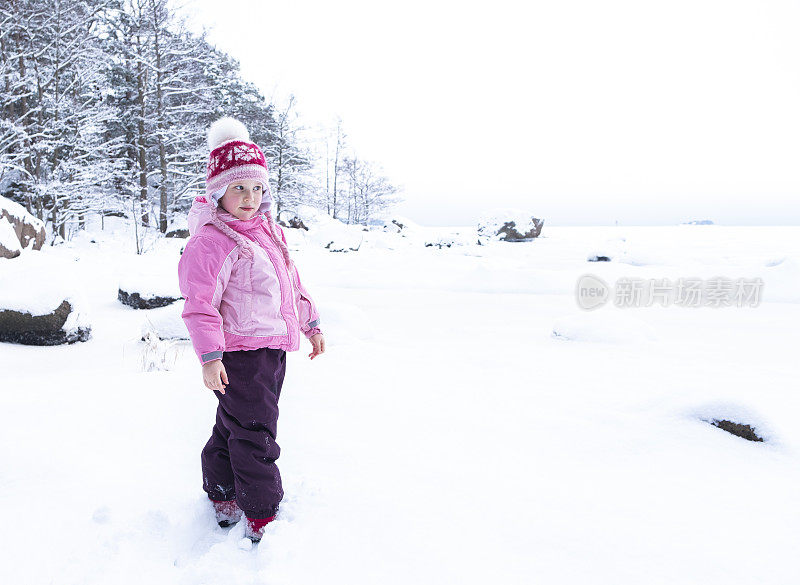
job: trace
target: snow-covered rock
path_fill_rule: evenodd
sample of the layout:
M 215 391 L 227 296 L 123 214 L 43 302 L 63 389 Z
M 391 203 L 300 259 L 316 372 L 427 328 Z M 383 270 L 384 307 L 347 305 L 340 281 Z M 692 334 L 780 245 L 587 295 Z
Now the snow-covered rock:
M 532 239 L 540 235 L 544 220 L 535 218 L 532 214 L 521 209 L 509 208 L 499 208 L 487 212 L 478 221 L 478 238 L 483 242 L 495 240 L 506 241 L 520 241 Z
M 175 213 L 168 226 L 164 237 L 171 238 L 187 238 L 190 236 L 188 228 L 188 223 L 187 212 Z
M 586 257 L 587 261 L 592 262 L 612 261 L 635 266 L 662 265 L 669 263 L 665 246 L 661 243 L 649 242 L 640 238 L 612 237 L 592 247 Z
M 162 340 L 186 340 L 190 339 L 189 333 L 182 316 L 184 305 L 183 298 L 177 302 L 171 304 L 165 307 L 157 308 L 147 312 L 141 328 L 142 336 L 142 340 L 146 341 L 148 334 L 153 334 L 158 338 Z
M 306 231 L 309 229 L 300 216 L 293 210 L 282 210 L 276 220 L 278 224 L 286 228 L 294 229 L 298 229 Z
M 189 238 L 190 234 L 188 228 L 174 228 L 176 229 L 171 229 L 166 232 L 165 237 L 172 238 Z
M 404 236 L 412 232 L 419 232 L 420 226 L 409 218 L 404 216 L 394 215 L 383 221 L 383 230 L 392 233 L 398 233 Z
M 317 226 L 326 224 L 332 221 L 336 221 L 325 213 L 309 205 L 300 205 L 295 208 L 282 210 L 277 218 L 277 222 L 284 227 L 301 229 L 307 231 L 312 229 Z
M 18 256 L 21 250 L 31 248 L 35 250 L 40 250 L 45 241 L 46 233 L 44 223 L 32 215 L 21 205 L 4 197 L 0 196 L 0 257 L 9 258 Z M 16 238 L 16 245 L 11 237 L 12 232 Z M 9 225 L 12 229 L 8 230 Z
M 423 244 L 426 238 L 431 236 L 424 232 L 417 234 L 413 237 L 409 237 L 405 234 L 392 232 L 383 230 L 383 225 L 370 228 L 360 227 L 358 233 L 363 237 L 361 249 L 392 250 L 399 250 L 417 248 Z
M 460 233 L 452 233 L 450 234 L 443 234 L 430 236 L 425 239 L 424 247 L 447 248 L 470 245 L 476 242 L 474 236 Z
M 332 252 L 342 252 L 357 251 L 360 247 L 364 238 L 362 226 L 348 225 L 336 220 L 332 220 L 318 225 L 308 232 L 307 237 L 308 241 L 327 249 Z
M 425 242 L 425 247 L 445 248 L 449 248 L 457 244 L 454 238 L 445 236 L 438 236 L 436 237 L 427 239 Z
M 611 261 L 620 256 L 624 250 L 626 239 L 625 237 L 610 238 L 599 244 L 594 246 L 587 255 L 587 261 L 592 262 L 606 262 Z
M 162 307 L 169 305 L 178 300 L 179 296 L 164 296 L 150 292 L 143 293 L 135 292 L 131 292 L 120 288 L 118 291 L 118 300 L 122 303 L 135 309 L 150 309 Z
M 78 282 L 75 279 L 75 265 L 73 261 L 43 253 L 25 254 L 13 260 L 0 259 L 0 341 L 4 341 L 29 345 L 55 345 L 89 340 L 91 334 L 91 320 L 87 311 L 88 304 Z
M 761 414 L 751 407 L 738 403 L 719 400 L 704 403 L 687 410 L 685 414 L 691 418 L 695 418 L 718 427 L 732 434 L 737 434 L 736 430 L 743 434 L 748 430 L 744 428 L 735 428 L 734 425 L 749 426 L 752 432 L 763 440 L 773 443 L 777 443 L 778 437 L 776 430 Z M 733 424 L 718 424 L 723 421 Z
M 177 279 L 177 270 L 168 265 L 169 272 L 153 269 L 130 272 L 120 279 L 118 293 L 118 300 L 124 304 L 137 309 L 150 309 L 167 306 L 182 298 L 179 289 Z
M 59 306 L 50 313 L 33 315 L 29 312 L 0 308 L 0 341 L 30 345 L 41 345 L 45 346 L 67 344 L 88 340 L 91 335 L 91 327 L 84 316 L 74 305 L 72 300 L 63 300 Z

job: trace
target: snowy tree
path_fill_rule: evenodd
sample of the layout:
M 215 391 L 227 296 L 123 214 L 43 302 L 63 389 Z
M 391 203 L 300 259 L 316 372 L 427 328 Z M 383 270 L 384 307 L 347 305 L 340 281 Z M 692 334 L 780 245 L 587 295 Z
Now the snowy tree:
M 82 227 L 87 212 L 124 214 L 133 220 L 137 251 L 142 252 L 142 236 L 151 231 L 166 232 L 172 214 L 184 212 L 203 183 L 207 158 L 205 131 L 214 120 L 226 114 L 240 119 L 267 156 L 277 211 L 303 203 L 325 207 L 329 215 L 340 217 L 346 209 L 348 221 L 357 222 L 370 215 L 376 204 L 367 195 L 387 188 L 368 187 L 359 161 L 349 170 L 346 137 L 338 118 L 332 144 L 324 158 L 325 173 L 320 172 L 295 107 L 294 95 L 278 109 L 251 83 L 242 78 L 238 61 L 208 43 L 205 36 L 188 33 L 169 0 L 84 0 L 75 3 L 62 0 L 6 0 L 0 3 L 0 183 L 5 195 L 22 204 L 50 226 L 53 237 L 69 237 L 67 226 Z M 346 193 L 346 173 L 353 173 Z
M 309 179 L 313 167 L 310 153 L 307 148 L 303 147 L 298 136 L 302 129 L 297 122 L 297 114 L 295 110 L 295 96 L 291 95 L 286 104 L 275 115 L 276 120 L 273 139 L 268 148 L 268 154 L 271 165 L 271 175 L 275 184 L 273 193 L 276 203 L 276 214 L 285 208 L 293 208 L 300 204 L 309 204 Z
M 399 202 L 399 198 L 394 196 L 398 193 L 399 188 L 391 184 L 378 165 L 372 162 L 360 160 L 354 155 L 345 157 L 342 164 L 348 182 L 347 199 L 347 223 L 357 223 L 366 225 L 373 219 L 393 205 Z
M 158 208 L 158 230 L 165 233 L 172 213 L 185 210 L 197 189 L 202 186 L 207 158 L 205 130 L 213 120 L 223 114 L 236 115 L 242 104 L 256 101 L 257 90 L 240 79 L 238 63 L 206 42 L 205 35 L 198 37 L 187 32 L 182 22 L 173 16 L 165 0 L 128 0 L 119 17 L 116 38 L 120 56 L 114 74 L 116 80 L 114 98 L 119 114 L 115 131 L 124 138 L 125 146 L 120 154 L 127 158 L 127 167 L 138 185 L 135 196 L 140 204 L 136 218 L 146 230 L 150 226 L 149 208 Z M 254 117 L 264 120 L 267 108 L 262 97 L 257 96 L 262 103 Z M 121 190 L 130 190 L 124 184 L 120 184 Z
M 325 148 L 324 167 L 325 181 L 324 204 L 328 215 L 334 218 L 338 218 L 340 201 L 339 195 L 340 185 L 339 179 L 344 171 L 343 164 L 343 158 L 345 154 L 347 136 L 343 130 L 341 118 L 337 117 L 335 130 L 325 138 Z
M 0 140 L 0 160 L 3 166 L 19 170 L 22 202 L 41 219 L 49 220 L 54 234 L 64 235 L 66 221 L 95 208 L 115 167 L 106 154 L 113 144 L 105 132 L 105 124 L 112 114 L 104 103 L 104 69 L 109 61 L 98 43 L 98 30 L 111 1 L 89 1 L 74 3 L 52 0 L 29 2 L 16 0 L 1 4 L 0 17 L 4 23 L 2 36 L 2 76 L 6 86 L 3 92 L 3 134 Z

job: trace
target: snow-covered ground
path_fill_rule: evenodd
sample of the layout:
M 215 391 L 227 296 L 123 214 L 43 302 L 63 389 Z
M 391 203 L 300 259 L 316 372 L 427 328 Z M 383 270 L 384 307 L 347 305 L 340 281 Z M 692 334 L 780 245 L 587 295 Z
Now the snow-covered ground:
M 538 241 L 434 248 L 395 234 L 367 234 L 359 252 L 333 253 L 291 235 L 302 279 L 319 305 L 328 350 L 310 362 L 310 344 L 289 356 L 278 435 L 286 496 L 279 516 L 257 548 L 242 547 L 242 527 L 217 528 L 200 484 L 200 453 L 213 423 L 216 398 L 202 384 L 197 358 L 184 342 L 171 371 L 142 371 L 141 327 L 146 315 L 117 301 L 118 284 L 134 274 L 170 274 L 183 240 L 163 240 L 142 257 L 135 257 L 131 235 L 108 227 L 63 245 L 0 262 L 0 282 L 38 255 L 47 255 L 54 276 L 67 275 L 83 299 L 93 328 L 90 342 L 43 348 L 0 343 L 3 403 L 0 430 L 0 504 L 5 516 L 0 533 L 0 580 L 16 584 L 343 584 L 366 583 L 728 584 L 733 582 L 790 585 L 800 583 L 800 403 L 797 352 L 800 342 L 800 227 L 545 227 Z M 578 309 L 575 297 L 576 280 L 586 273 L 612 283 L 618 278 L 762 278 L 764 299 L 758 307 L 667 307 Z M 754 425 L 767 440 L 759 444 L 735 437 L 701 420 L 727 416 Z M 609 249 L 615 256 L 612 262 L 588 263 L 586 258 Z M 427 228 L 417 238 L 471 231 Z M 32 304 L 47 291 L 30 289 Z M 49 278 L 30 278 L 44 288 Z

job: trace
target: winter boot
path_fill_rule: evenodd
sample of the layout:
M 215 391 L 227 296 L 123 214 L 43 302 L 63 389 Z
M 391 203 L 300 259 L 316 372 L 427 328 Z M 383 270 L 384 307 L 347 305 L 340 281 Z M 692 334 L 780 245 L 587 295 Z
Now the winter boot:
M 255 543 L 259 542 L 261 540 L 266 525 L 275 519 L 275 516 L 264 519 L 252 519 L 248 518 L 245 527 L 244 536 Z
M 235 500 L 225 501 L 220 501 L 212 500 L 215 513 L 215 517 L 220 527 L 228 527 L 238 522 L 242 516 L 242 511 L 237 505 Z

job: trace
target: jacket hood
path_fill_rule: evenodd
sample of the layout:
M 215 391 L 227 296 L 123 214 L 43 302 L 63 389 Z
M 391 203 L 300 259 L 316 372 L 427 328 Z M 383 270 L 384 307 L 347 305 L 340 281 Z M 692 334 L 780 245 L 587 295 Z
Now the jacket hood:
M 195 234 L 203 225 L 210 224 L 217 225 L 217 219 L 227 222 L 234 221 L 240 221 L 232 215 L 218 207 L 217 202 L 223 193 L 218 191 L 210 197 L 201 195 L 195 198 L 191 207 L 188 213 L 187 219 L 190 236 Z M 263 214 L 270 214 L 272 207 L 272 197 L 271 192 L 267 186 L 258 210 L 254 217 L 246 222 L 251 222 Z
M 213 198 L 206 196 L 200 196 L 196 197 L 189 211 L 187 220 L 190 236 L 194 236 L 204 225 L 211 224 L 235 241 L 241 255 L 253 261 L 254 251 L 248 239 L 242 236 L 241 232 L 249 231 L 263 225 L 280 249 L 287 267 L 293 266 L 285 239 L 272 218 L 272 208 L 273 198 L 267 184 L 267 189 L 257 212 L 250 220 L 240 220 L 226 211 L 218 207 L 216 202 L 221 193 L 217 192 L 212 194 Z

